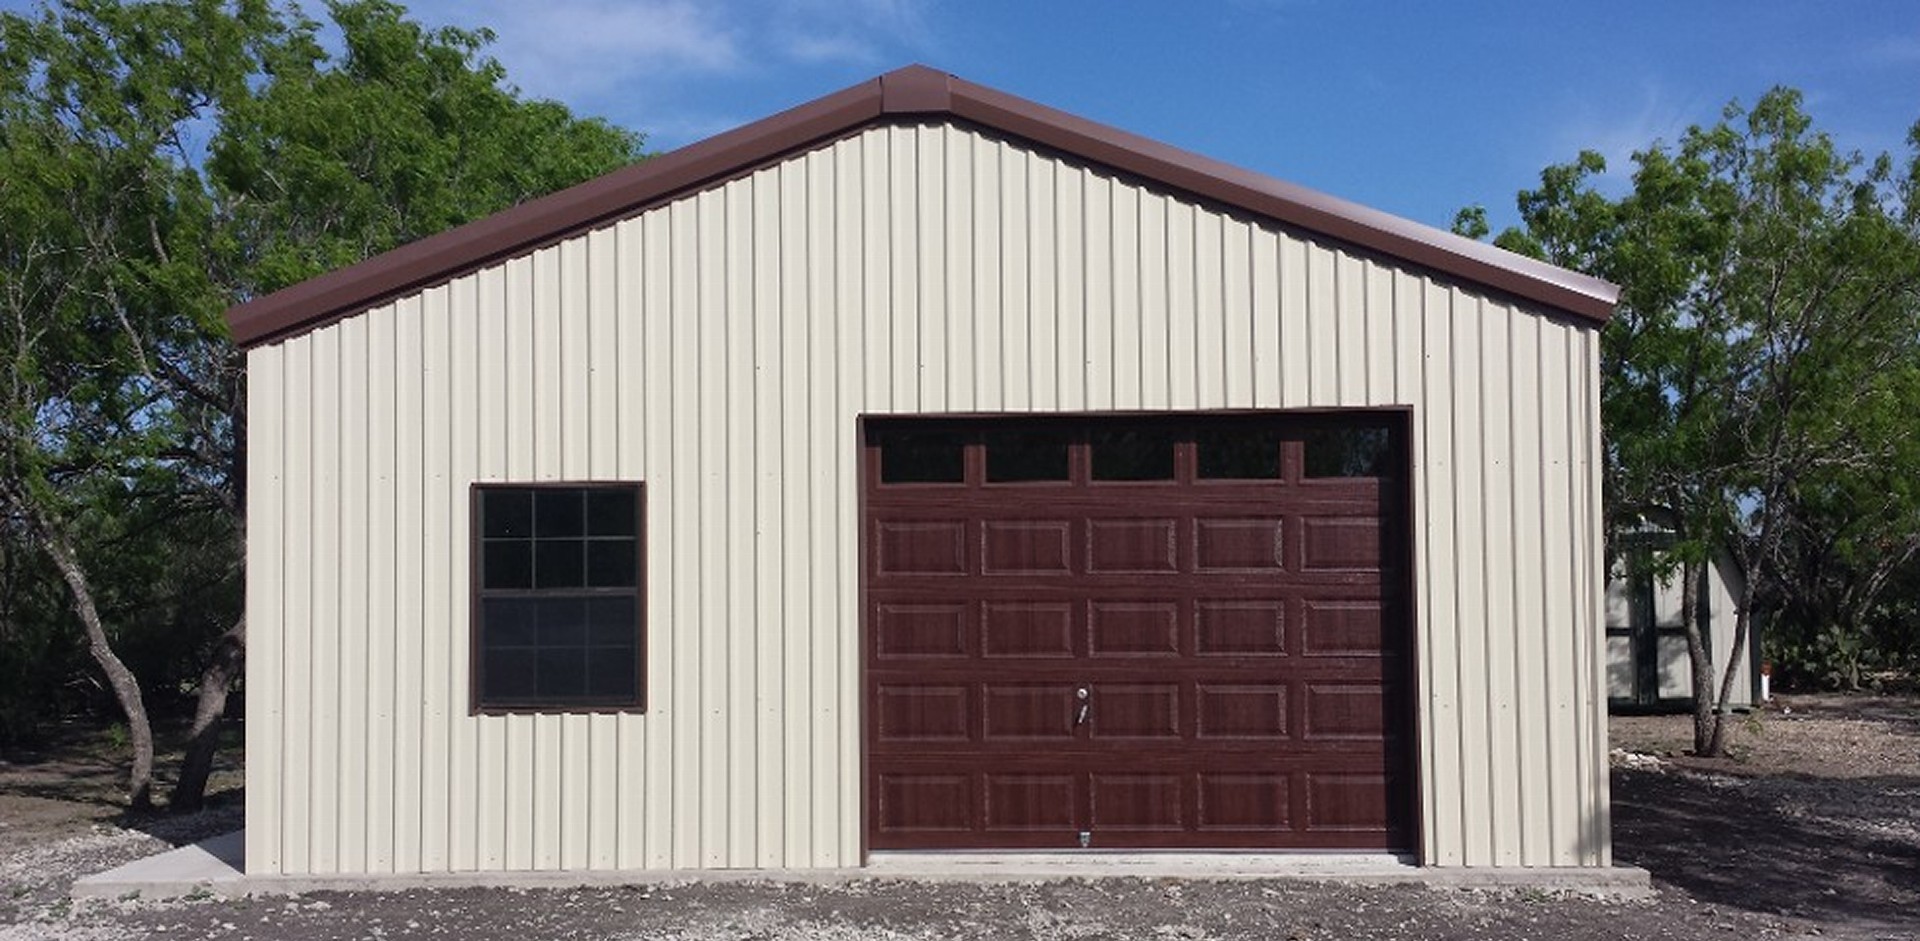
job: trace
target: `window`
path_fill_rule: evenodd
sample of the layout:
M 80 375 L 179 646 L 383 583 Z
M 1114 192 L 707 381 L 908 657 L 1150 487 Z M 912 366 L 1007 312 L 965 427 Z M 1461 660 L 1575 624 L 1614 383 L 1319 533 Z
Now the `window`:
M 1113 426 L 1096 427 L 1089 432 L 1089 447 L 1092 479 L 1098 481 L 1169 481 L 1175 478 L 1175 452 L 1178 440 L 1173 432 L 1166 429 Z
M 476 711 L 539 709 L 637 709 L 643 705 L 642 599 L 640 590 L 642 489 L 640 483 L 564 485 L 475 485 L 475 582 L 473 700 Z
M 1071 438 L 1065 431 L 1045 428 L 988 432 L 984 437 L 986 456 L 986 480 L 992 483 L 1013 482 L 1068 481 L 1070 468 L 1069 453 Z
M 1305 440 L 1304 476 L 1308 478 L 1381 477 L 1389 473 L 1389 438 L 1387 428 L 1377 426 L 1351 425 L 1310 431 Z

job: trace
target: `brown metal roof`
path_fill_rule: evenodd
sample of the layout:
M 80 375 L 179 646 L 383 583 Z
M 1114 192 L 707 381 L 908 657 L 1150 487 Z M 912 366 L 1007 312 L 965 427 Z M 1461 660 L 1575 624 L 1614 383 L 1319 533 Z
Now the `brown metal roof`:
M 1202 198 L 1340 240 L 1602 324 L 1610 317 L 1619 290 L 1610 283 L 1182 150 L 917 65 L 909 66 L 764 119 L 236 306 L 225 314 L 236 343 L 248 348 L 303 334 L 385 301 L 623 217 L 738 175 L 803 148 L 848 135 L 870 124 L 893 117 L 945 117 L 971 123 Z

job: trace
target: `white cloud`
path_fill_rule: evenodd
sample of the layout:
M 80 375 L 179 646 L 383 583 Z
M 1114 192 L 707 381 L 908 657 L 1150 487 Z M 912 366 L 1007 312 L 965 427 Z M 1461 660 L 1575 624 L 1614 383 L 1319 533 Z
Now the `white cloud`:
M 1920 63 L 1920 34 L 1886 37 L 1872 43 L 1866 49 L 1865 59 L 1873 64 L 1899 66 Z
M 1545 157 L 1552 162 L 1566 162 L 1581 150 L 1594 150 L 1606 158 L 1607 172 L 1597 181 L 1602 188 L 1623 191 L 1630 186 L 1634 166 L 1631 155 L 1659 143 L 1668 147 L 1677 143 L 1690 125 L 1715 120 L 1720 104 L 1674 95 L 1657 83 L 1644 82 L 1637 96 L 1625 94 L 1598 95 L 1569 110 L 1570 115 L 1552 137 L 1552 152 Z
M 505 64 L 512 80 L 530 93 L 567 100 L 589 99 L 647 76 L 666 73 L 725 74 L 739 69 L 744 61 L 740 28 L 721 16 L 721 8 L 682 0 L 543 0 L 537 3 L 485 0 L 461 5 L 448 18 L 492 27 L 499 37 L 491 52 Z

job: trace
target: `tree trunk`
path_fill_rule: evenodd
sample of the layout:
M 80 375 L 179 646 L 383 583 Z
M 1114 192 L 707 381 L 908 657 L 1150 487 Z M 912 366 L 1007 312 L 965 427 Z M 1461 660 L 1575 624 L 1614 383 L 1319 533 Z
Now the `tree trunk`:
M 1747 579 L 1737 605 L 1734 635 L 1724 676 L 1721 681 L 1716 703 L 1716 710 L 1719 715 L 1724 716 L 1746 647 L 1751 629 L 1753 597 L 1752 579 Z M 1707 754 L 1718 757 L 1723 751 L 1724 722 L 1716 723 Z
M 128 722 L 130 742 L 133 752 L 128 784 L 129 809 L 137 813 L 152 810 L 152 773 L 154 757 L 154 741 L 141 690 L 137 680 L 112 649 L 95 605 L 87 576 L 67 542 L 33 506 L 23 506 L 37 540 L 53 562 L 68 586 L 74 609 L 81 621 L 89 643 L 90 654 L 105 674 Z
M 219 640 L 199 681 L 196 713 L 182 760 L 179 778 L 170 801 L 170 809 L 176 812 L 188 812 L 200 809 L 204 804 L 205 791 L 219 743 L 221 722 L 225 714 L 232 684 L 238 677 L 244 664 L 246 623 L 244 615 Z
M 1694 739 L 1693 751 L 1696 756 L 1711 757 L 1718 755 L 1721 713 L 1716 707 L 1713 682 L 1714 673 L 1706 643 L 1707 626 L 1700 622 L 1698 598 L 1702 573 L 1691 561 L 1681 564 L 1682 586 L 1682 622 L 1685 626 L 1692 684 Z

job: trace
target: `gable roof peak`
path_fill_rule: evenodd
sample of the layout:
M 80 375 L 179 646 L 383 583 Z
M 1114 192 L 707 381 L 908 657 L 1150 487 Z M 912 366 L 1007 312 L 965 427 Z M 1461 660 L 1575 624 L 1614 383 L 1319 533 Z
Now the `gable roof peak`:
M 974 83 L 924 65 L 912 64 L 788 110 L 230 308 L 225 317 L 236 342 L 245 349 L 297 336 L 398 297 L 649 209 L 890 118 L 927 115 L 977 126 L 1172 190 L 1326 237 L 1557 310 L 1598 326 L 1610 317 L 1619 289 L 1605 281 L 1183 150 Z

